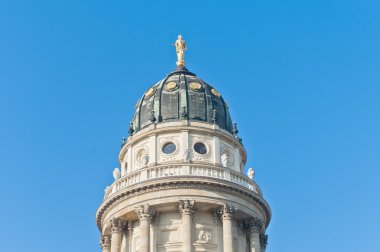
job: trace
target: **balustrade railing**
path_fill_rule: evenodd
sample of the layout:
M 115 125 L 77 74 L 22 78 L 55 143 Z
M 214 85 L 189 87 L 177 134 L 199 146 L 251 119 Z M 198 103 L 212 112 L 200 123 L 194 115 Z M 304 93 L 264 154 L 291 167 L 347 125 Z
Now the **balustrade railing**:
M 219 167 L 203 165 L 194 165 L 191 164 L 187 165 L 169 165 L 149 167 L 127 174 L 113 183 L 113 184 L 106 188 L 104 199 L 115 193 L 127 187 L 138 183 L 144 181 L 171 176 L 180 176 L 209 177 L 229 181 L 247 188 L 260 195 L 262 195 L 261 191 L 257 184 L 246 176 L 245 175 L 227 168 L 223 168 Z

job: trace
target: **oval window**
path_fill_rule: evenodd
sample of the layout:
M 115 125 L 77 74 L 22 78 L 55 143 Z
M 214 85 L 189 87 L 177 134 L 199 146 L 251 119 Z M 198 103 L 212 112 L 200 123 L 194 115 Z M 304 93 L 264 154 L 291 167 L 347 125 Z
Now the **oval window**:
M 170 142 L 168 143 L 167 143 L 164 145 L 162 149 L 163 153 L 168 154 L 169 154 L 173 153 L 176 149 L 176 145 L 174 143 Z
M 206 148 L 205 144 L 199 142 L 194 144 L 194 149 L 197 153 L 202 154 L 206 154 L 207 152 L 207 146 Z

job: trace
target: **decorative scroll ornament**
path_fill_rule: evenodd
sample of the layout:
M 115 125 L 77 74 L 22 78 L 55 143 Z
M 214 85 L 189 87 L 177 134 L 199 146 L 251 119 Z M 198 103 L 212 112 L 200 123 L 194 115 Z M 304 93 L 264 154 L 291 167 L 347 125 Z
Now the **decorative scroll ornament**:
M 254 218 L 251 218 L 249 223 L 251 230 L 251 232 L 260 232 L 261 229 L 263 225 L 263 223 L 261 219 L 257 217 L 252 217 Z
M 125 222 L 118 218 L 114 218 L 110 220 L 110 224 L 112 233 L 119 233 L 124 231 L 122 230 L 124 230 L 126 226 Z
M 102 249 L 102 250 L 109 249 L 110 249 L 110 243 L 111 239 L 110 236 L 106 235 L 101 235 L 100 238 L 100 245 Z
M 177 67 L 185 66 L 184 55 L 184 51 L 188 49 L 187 48 L 185 41 L 182 39 L 182 35 L 178 35 L 178 39 L 176 41 L 174 45 L 176 47 L 177 59 L 178 59 L 176 63 Z
M 229 204 L 225 204 L 225 205 L 219 208 L 216 212 L 217 215 L 223 220 L 232 219 L 235 214 L 237 210 L 237 207 L 234 206 Z
M 156 213 L 155 209 L 149 206 L 149 204 L 145 204 L 147 205 L 141 205 L 135 208 L 135 212 L 137 213 L 138 217 L 140 220 L 147 219 L 150 221 L 153 219 Z
M 179 211 L 181 215 L 186 214 L 192 214 L 194 211 L 194 201 L 192 200 L 180 200 L 179 203 Z

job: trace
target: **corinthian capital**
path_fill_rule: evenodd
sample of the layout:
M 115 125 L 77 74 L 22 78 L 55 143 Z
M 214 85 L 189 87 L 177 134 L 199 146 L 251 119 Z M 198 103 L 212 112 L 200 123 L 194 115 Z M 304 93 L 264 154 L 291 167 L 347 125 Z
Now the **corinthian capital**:
M 257 217 L 252 217 L 254 218 L 251 218 L 249 223 L 250 225 L 251 232 L 259 232 L 261 229 L 263 225 L 263 223 L 261 219 Z
M 152 220 L 156 212 L 154 209 L 147 204 L 145 205 L 141 205 L 135 208 L 135 212 L 137 213 L 138 217 L 140 220 L 147 219 L 150 221 Z
M 260 234 L 259 237 L 261 246 L 265 249 L 268 243 L 268 235 L 262 234 Z
M 115 233 L 119 232 L 121 232 L 125 229 L 126 225 L 125 222 L 118 218 L 114 218 L 110 220 L 110 224 L 112 233 L 117 232 Z
M 102 250 L 109 249 L 110 247 L 110 236 L 105 235 L 101 235 L 100 238 L 100 245 L 102 249 Z
M 232 219 L 236 212 L 237 208 L 237 207 L 234 206 L 229 204 L 225 204 L 225 205 L 219 208 L 216 213 L 222 220 Z
M 181 215 L 186 214 L 192 214 L 194 210 L 194 201 L 192 200 L 180 200 L 179 203 L 179 211 Z

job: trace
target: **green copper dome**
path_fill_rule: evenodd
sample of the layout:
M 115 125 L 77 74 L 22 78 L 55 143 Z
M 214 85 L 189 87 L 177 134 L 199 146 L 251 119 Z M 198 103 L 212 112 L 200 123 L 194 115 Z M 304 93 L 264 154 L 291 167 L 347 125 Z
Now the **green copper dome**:
M 168 75 L 162 80 L 150 87 L 136 105 L 136 111 L 128 133 L 133 134 L 147 126 L 154 123 L 158 123 L 183 120 L 198 121 L 212 124 L 216 124 L 221 128 L 226 130 L 232 133 L 233 128 L 227 104 L 217 90 L 199 78 L 193 73 L 189 72 L 185 67 L 180 67 Z

